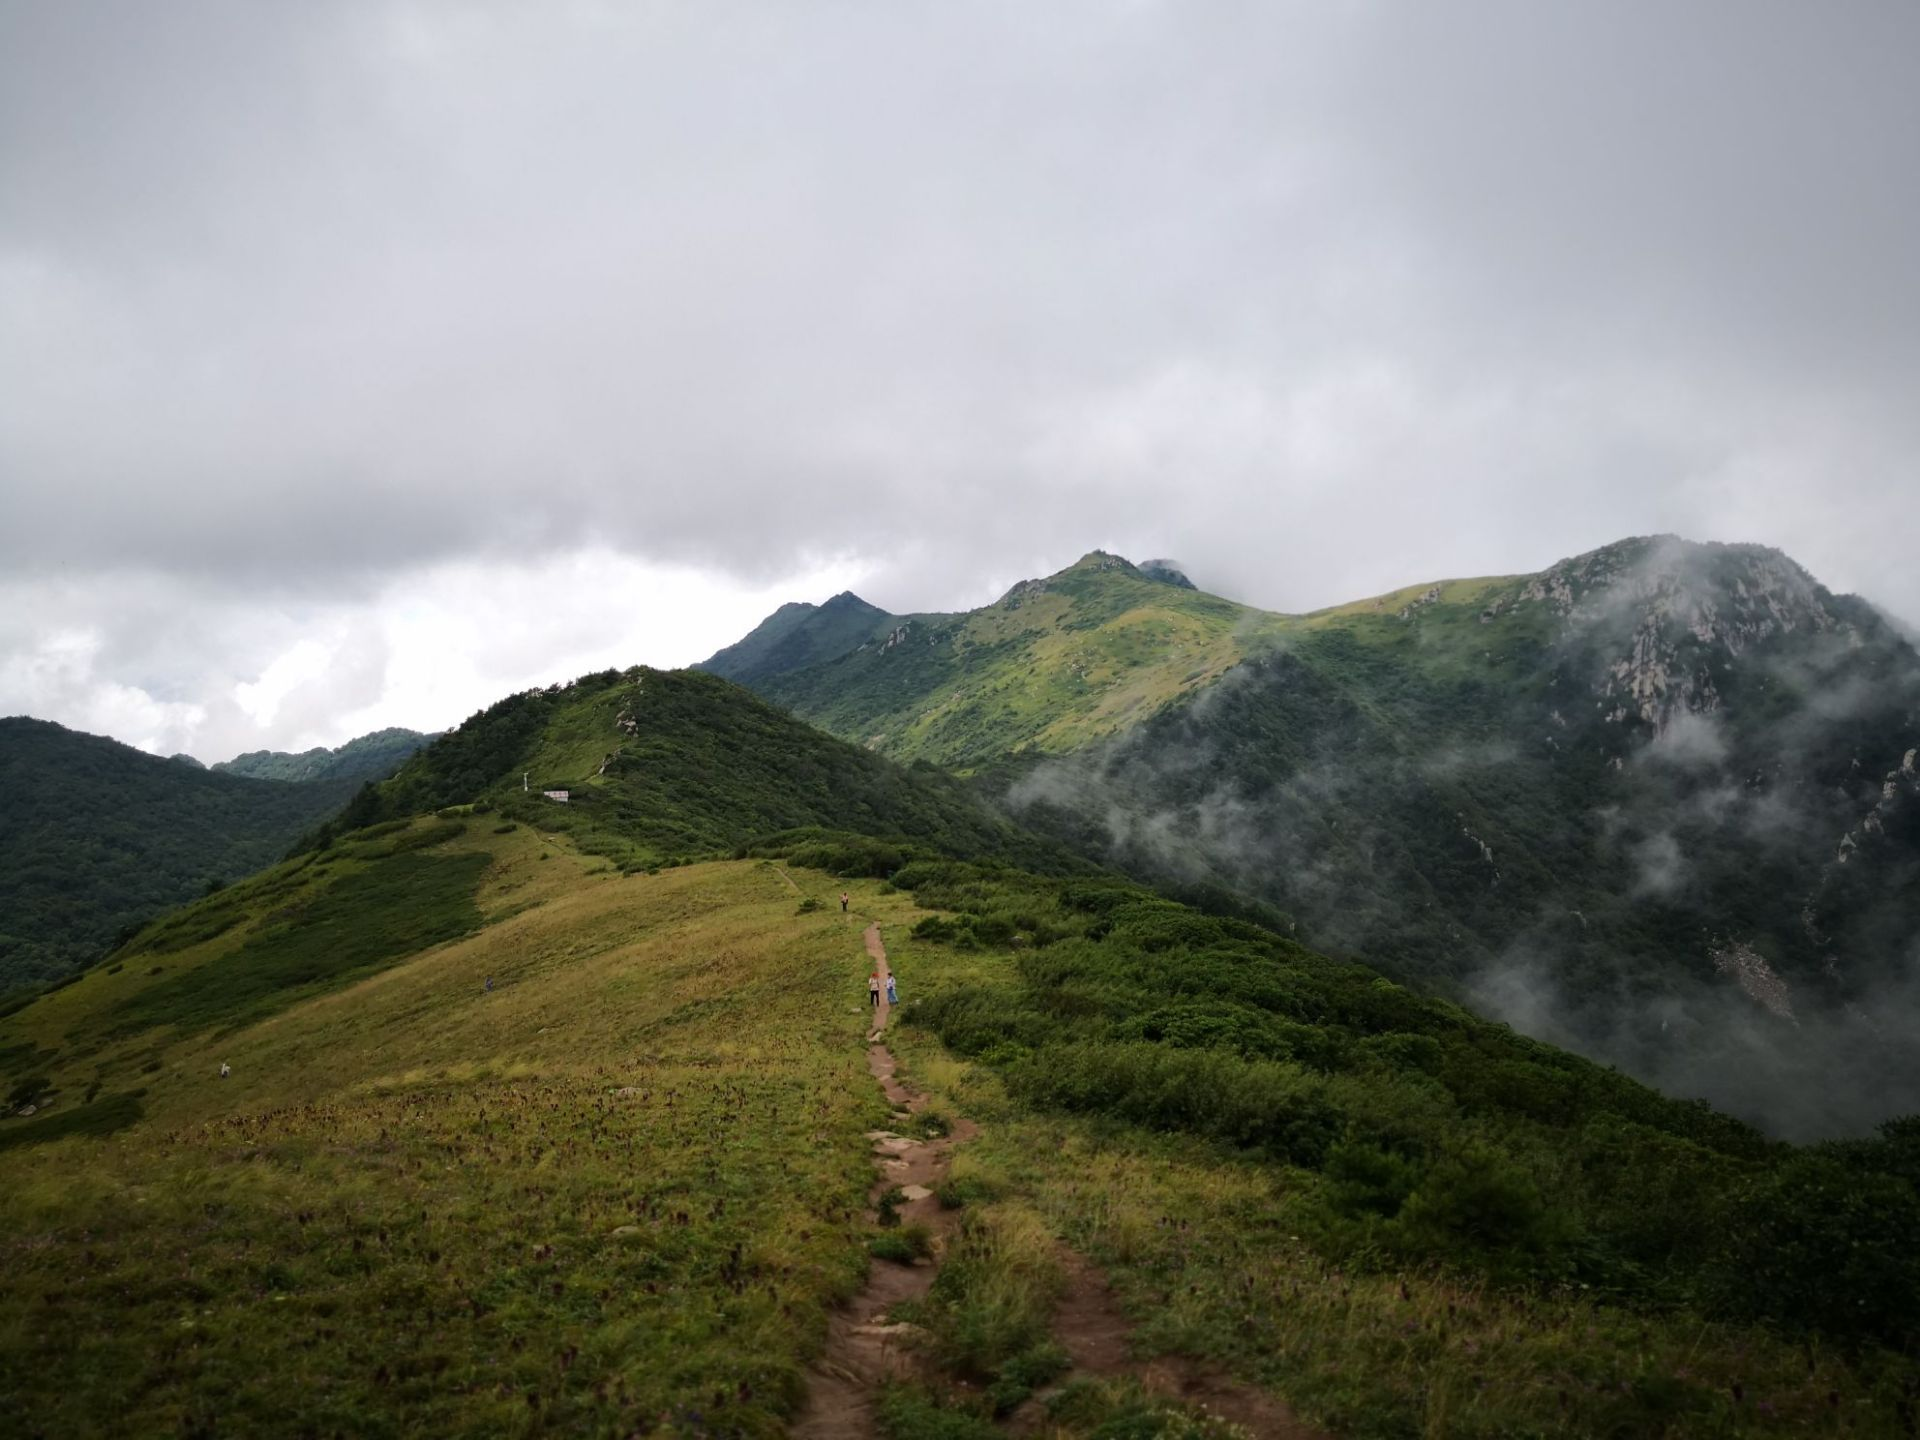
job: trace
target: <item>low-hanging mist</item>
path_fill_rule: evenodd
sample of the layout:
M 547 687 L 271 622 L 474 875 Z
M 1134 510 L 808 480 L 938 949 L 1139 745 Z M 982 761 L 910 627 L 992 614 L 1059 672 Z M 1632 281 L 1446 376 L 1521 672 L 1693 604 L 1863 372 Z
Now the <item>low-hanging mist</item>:
M 1903 636 L 1865 603 L 1829 593 L 1776 551 L 1653 540 L 1609 547 L 1534 577 L 1420 595 L 1406 605 L 1299 631 L 1137 728 L 1090 750 L 1021 764 L 1004 791 L 1013 811 L 1116 865 L 1192 890 L 1222 891 L 1276 908 L 1304 940 L 1353 953 L 1542 1037 L 1609 1061 L 1676 1094 L 1706 1098 L 1792 1139 L 1857 1133 L 1890 1116 L 1920 1110 L 1920 1047 L 1911 1039 L 1920 1010 L 1920 765 L 1920 659 Z

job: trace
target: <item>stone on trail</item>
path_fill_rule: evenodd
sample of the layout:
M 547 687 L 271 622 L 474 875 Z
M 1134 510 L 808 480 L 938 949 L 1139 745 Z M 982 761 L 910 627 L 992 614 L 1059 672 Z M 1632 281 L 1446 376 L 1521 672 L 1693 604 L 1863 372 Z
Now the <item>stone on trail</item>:
M 901 1195 L 909 1203 L 925 1199 L 935 1193 L 927 1187 L 917 1184 L 911 1184 L 901 1188 Z

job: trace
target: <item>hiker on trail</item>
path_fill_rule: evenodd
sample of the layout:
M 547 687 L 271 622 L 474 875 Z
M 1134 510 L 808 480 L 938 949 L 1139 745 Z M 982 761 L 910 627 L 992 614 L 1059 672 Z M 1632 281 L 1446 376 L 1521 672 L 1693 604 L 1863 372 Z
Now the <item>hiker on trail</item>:
M 484 991 L 490 993 L 493 988 L 493 981 L 490 975 L 485 978 Z
M 219 1074 L 222 1079 L 228 1078 L 231 1072 L 231 1068 L 229 1063 L 223 1061 L 220 1067 Z
M 840 907 L 843 913 L 848 912 L 849 900 L 849 894 L 843 891 L 840 895 Z
M 877 970 L 869 976 L 869 987 L 870 1005 L 877 1008 L 881 989 L 879 976 Z
M 890 971 L 886 979 L 886 996 L 890 1005 L 897 1004 L 898 1000 L 895 976 Z

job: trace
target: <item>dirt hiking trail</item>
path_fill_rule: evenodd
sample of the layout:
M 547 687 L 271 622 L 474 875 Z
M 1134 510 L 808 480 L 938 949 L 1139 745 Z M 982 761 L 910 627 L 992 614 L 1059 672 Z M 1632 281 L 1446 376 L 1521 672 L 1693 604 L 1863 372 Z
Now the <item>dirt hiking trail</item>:
M 1058 1255 L 1067 1284 L 1053 1314 L 1052 1333 L 1072 1362 L 1067 1376 L 1084 1375 L 1107 1379 L 1136 1379 L 1149 1391 L 1238 1426 L 1257 1440 L 1333 1440 L 1327 1433 L 1298 1420 L 1276 1395 L 1234 1380 L 1215 1369 L 1184 1356 L 1159 1356 L 1143 1362 L 1131 1357 L 1129 1339 L 1133 1326 L 1121 1309 L 1103 1273 L 1077 1252 L 1062 1244 Z M 1039 1392 L 1008 1417 L 1007 1430 L 1013 1436 L 1037 1435 L 1045 1426 L 1045 1401 L 1051 1390 Z
M 933 1193 L 946 1175 L 952 1149 L 978 1133 L 970 1122 L 961 1121 L 943 1138 L 919 1139 L 889 1131 L 871 1131 L 877 1175 L 869 1199 L 877 1223 L 880 1198 L 897 1186 L 903 1198 L 894 1208 L 903 1224 L 923 1224 L 933 1233 L 933 1259 L 909 1265 L 877 1260 L 871 1264 L 866 1288 L 831 1318 L 825 1353 L 809 1374 L 807 1400 L 790 1433 L 800 1440 L 869 1440 L 879 1434 L 874 1405 L 880 1386 L 890 1377 L 911 1375 L 917 1363 L 903 1341 L 913 1327 L 887 1324 L 887 1311 L 904 1301 L 923 1297 L 930 1288 L 948 1236 L 959 1224 L 958 1213 L 943 1211 Z M 865 930 L 865 947 L 882 984 L 868 1040 L 868 1066 L 894 1108 L 895 1123 L 903 1123 L 927 1106 L 927 1096 L 896 1079 L 896 1062 L 882 1039 L 892 1009 L 884 993 L 890 972 L 877 924 Z
M 911 1346 L 915 1326 L 887 1322 L 893 1306 L 927 1295 L 960 1215 L 942 1209 L 934 1192 L 947 1175 L 953 1149 L 980 1133 L 972 1121 L 955 1118 L 949 1135 L 924 1140 L 886 1130 L 871 1131 L 877 1175 L 868 1198 L 877 1224 L 881 1198 L 897 1186 L 901 1196 L 894 1209 L 903 1224 L 924 1224 L 933 1236 L 932 1257 L 909 1266 L 875 1259 L 864 1290 L 831 1317 L 825 1351 L 809 1372 L 806 1400 L 789 1433 L 798 1440 L 876 1440 L 880 1433 L 875 1405 L 880 1388 L 888 1379 L 912 1377 L 923 1365 Z M 1143 1363 L 1130 1357 L 1131 1328 L 1102 1273 L 1081 1255 L 1062 1244 L 1059 1258 L 1068 1283 L 1053 1316 L 1053 1333 L 1072 1361 L 1072 1374 L 1137 1379 L 1154 1392 L 1238 1425 L 1256 1440 L 1332 1440 L 1325 1433 L 1297 1421 L 1280 1399 L 1182 1357 L 1160 1357 Z M 897 1063 L 883 1040 L 892 1009 L 885 992 L 890 970 L 877 923 L 866 926 L 864 944 L 882 987 L 868 1036 L 868 1067 L 894 1109 L 893 1120 L 902 1125 L 927 1107 L 928 1096 L 897 1078 Z M 1034 1435 L 1045 1425 L 1044 1391 L 1008 1417 L 1009 1435 Z

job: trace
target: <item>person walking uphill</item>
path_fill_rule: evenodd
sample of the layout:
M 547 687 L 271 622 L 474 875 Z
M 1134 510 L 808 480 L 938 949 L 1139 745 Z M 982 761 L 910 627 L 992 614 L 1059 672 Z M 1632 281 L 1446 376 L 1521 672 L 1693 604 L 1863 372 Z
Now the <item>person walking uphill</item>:
M 881 983 L 877 970 L 869 974 L 869 988 L 870 1006 L 877 1008 L 881 991 Z
M 840 908 L 844 914 L 848 911 L 850 897 L 848 893 L 843 891 L 840 895 Z
M 896 984 L 896 976 L 889 970 L 885 986 L 887 999 L 890 1006 L 898 1004 L 898 998 Z

